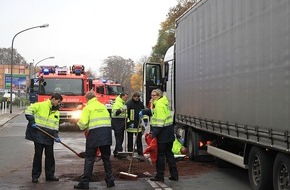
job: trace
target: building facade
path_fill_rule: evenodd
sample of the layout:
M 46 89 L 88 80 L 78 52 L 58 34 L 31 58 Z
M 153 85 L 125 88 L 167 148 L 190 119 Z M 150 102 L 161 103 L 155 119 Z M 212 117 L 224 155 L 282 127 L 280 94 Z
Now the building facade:
M 28 86 L 29 88 L 30 80 L 30 66 L 26 64 L 27 65 L 13 65 L 12 72 L 12 83 L 10 74 L 11 72 L 10 67 L 12 65 L 8 64 L 0 64 L 0 91 L 4 91 L 5 89 L 9 91 L 11 86 L 9 85 L 12 85 L 12 88 L 14 92 L 18 92 L 20 89 L 21 93 L 22 93 L 26 92 L 27 88 Z

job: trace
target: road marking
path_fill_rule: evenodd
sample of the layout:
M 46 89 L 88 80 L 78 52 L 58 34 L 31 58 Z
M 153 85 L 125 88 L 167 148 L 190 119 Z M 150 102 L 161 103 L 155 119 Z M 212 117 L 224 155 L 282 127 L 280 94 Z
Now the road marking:
M 157 184 L 149 179 L 147 179 L 147 182 L 154 188 L 160 187 L 157 185 L 159 184 Z
M 173 189 L 169 187 L 165 184 L 161 182 L 157 182 L 159 181 L 155 182 L 150 180 L 151 179 L 146 179 L 149 184 L 155 189 L 153 190 L 171 190 Z
M 167 186 L 167 185 L 161 182 L 159 182 L 157 181 L 156 183 L 163 188 L 166 188 Z

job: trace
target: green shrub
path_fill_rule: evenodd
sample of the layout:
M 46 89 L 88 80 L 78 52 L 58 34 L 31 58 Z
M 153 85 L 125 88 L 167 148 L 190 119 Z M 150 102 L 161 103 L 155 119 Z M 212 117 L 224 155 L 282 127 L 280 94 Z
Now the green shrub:
M 30 104 L 29 102 L 29 98 L 27 97 L 19 97 L 21 98 L 17 97 L 16 97 L 13 103 L 13 105 L 18 106 L 20 106 L 20 102 L 22 102 L 22 106 L 26 106 Z

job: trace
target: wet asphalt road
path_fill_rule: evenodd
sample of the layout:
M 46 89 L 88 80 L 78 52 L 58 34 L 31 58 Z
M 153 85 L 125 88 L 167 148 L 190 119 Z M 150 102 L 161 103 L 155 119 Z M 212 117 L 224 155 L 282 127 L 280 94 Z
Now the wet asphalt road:
M 77 182 L 71 180 L 70 176 L 62 176 L 59 182 L 47 182 L 44 180 L 43 173 L 38 184 L 31 183 L 31 168 L 34 150 L 33 149 L 33 143 L 24 139 L 24 135 L 27 123 L 23 114 L 21 114 L 0 128 L 0 190 L 15 190 L 42 189 L 59 189 L 63 190 L 72 189 Z M 168 190 L 172 189 L 185 190 L 189 189 L 208 190 L 246 190 L 250 189 L 247 177 L 247 171 L 234 167 L 218 168 L 212 170 L 199 176 L 190 177 L 190 176 L 180 178 L 179 182 L 174 182 L 167 180 L 163 183 L 151 183 L 148 179 L 144 178 L 134 181 L 116 181 L 116 186 L 109 189 L 143 189 Z M 79 174 L 82 171 L 75 171 L 74 164 L 83 164 L 83 160 L 74 155 L 74 154 L 60 144 L 55 144 L 55 154 L 58 166 L 62 164 L 62 167 L 56 168 L 56 173 L 61 175 L 62 171 L 58 168 L 65 168 L 73 173 Z M 72 131 L 67 131 L 63 128 L 60 134 L 62 141 L 67 143 L 77 151 L 84 151 L 84 136 L 82 132 Z M 102 182 L 94 182 L 90 184 L 91 189 L 107 189 L 105 182 L 101 181 Z

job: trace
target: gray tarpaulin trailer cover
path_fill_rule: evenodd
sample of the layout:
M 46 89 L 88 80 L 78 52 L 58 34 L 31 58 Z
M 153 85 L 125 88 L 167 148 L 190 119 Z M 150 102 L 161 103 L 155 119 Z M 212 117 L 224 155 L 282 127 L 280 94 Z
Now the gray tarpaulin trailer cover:
M 289 148 L 287 132 L 290 128 L 290 1 L 277 1 L 273 0 L 261 1 L 245 0 L 241 1 L 235 0 L 206 0 L 200 2 L 176 21 L 176 93 L 176 115 L 177 121 L 184 122 L 186 119 L 193 122 L 194 118 L 199 120 L 204 125 L 212 126 L 211 131 L 223 124 L 228 124 L 230 136 L 239 136 L 243 139 L 248 139 L 255 142 L 259 141 L 267 146 L 271 145 L 286 152 Z M 261 138 L 257 140 L 257 132 Z

